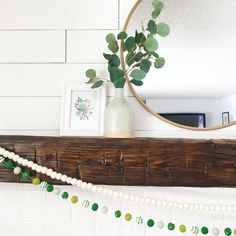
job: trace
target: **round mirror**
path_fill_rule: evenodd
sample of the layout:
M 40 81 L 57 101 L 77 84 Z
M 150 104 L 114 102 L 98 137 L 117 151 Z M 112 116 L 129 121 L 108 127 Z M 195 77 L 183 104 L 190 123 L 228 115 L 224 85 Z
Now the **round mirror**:
M 236 123 L 236 31 L 236 1 L 230 0 L 207 0 L 203 1 L 191 0 L 163 0 L 164 7 L 156 22 L 166 22 L 170 27 L 170 33 L 166 38 L 158 37 L 159 46 L 157 54 L 165 59 L 165 64 L 163 68 L 157 70 L 153 65 L 146 77 L 142 80 L 143 86 L 130 85 L 132 91 L 143 106 L 153 114 L 159 118 L 167 122 L 183 128 L 208 130 L 226 127 Z M 139 0 L 132 10 L 126 22 L 124 29 L 129 35 L 134 35 L 135 30 L 141 31 L 143 26 L 147 25 L 153 10 L 152 4 L 153 0 Z M 126 52 L 121 56 L 124 58 Z

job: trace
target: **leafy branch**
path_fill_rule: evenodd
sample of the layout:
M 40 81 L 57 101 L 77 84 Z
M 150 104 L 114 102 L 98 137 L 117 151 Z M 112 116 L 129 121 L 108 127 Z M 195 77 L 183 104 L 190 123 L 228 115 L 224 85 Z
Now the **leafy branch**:
M 162 1 L 158 0 L 153 0 L 152 4 L 153 8 L 150 19 L 146 27 L 144 26 L 143 22 L 141 23 L 142 29 L 141 33 L 136 30 L 134 36 L 128 36 L 126 32 L 122 31 L 116 37 L 113 33 L 109 33 L 106 37 L 106 41 L 108 44 L 108 48 L 113 54 L 108 54 L 104 53 L 103 56 L 107 60 L 108 66 L 108 71 L 110 76 L 110 80 L 114 85 L 115 88 L 123 88 L 126 82 L 125 78 L 125 74 L 132 78 L 130 82 L 137 86 L 143 85 L 142 81 L 146 76 L 152 66 L 158 69 L 163 67 L 165 64 L 165 59 L 159 56 L 156 52 L 159 46 L 156 36 L 166 37 L 170 32 L 169 26 L 165 23 L 161 22 L 157 23 L 158 17 L 163 9 L 164 5 Z M 86 75 L 89 80 L 87 83 L 92 84 L 92 88 L 97 88 L 110 81 L 103 78 L 98 77 L 96 71 L 92 69 L 86 71 Z M 120 58 L 117 54 L 121 50 L 126 53 L 125 59 L 126 65 L 125 72 L 120 67 Z M 123 41 L 120 45 L 119 41 Z M 118 47 L 122 44 L 122 48 Z

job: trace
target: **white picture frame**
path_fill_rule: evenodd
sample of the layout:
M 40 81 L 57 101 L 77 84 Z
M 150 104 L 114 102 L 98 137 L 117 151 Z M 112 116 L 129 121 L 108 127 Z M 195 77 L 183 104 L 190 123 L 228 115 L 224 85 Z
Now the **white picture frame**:
M 106 86 L 96 89 L 92 89 L 90 84 L 81 83 L 75 82 L 70 82 L 65 85 L 63 92 L 62 101 L 60 135 L 63 136 L 103 136 L 104 128 L 104 112 L 106 104 Z

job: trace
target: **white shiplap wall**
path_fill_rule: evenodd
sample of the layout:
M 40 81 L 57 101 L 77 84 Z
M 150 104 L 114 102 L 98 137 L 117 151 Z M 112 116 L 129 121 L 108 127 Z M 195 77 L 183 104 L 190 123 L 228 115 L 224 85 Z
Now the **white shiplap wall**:
M 106 66 L 101 53 L 106 49 L 105 35 L 109 32 L 118 32 L 122 27 L 129 12 L 136 0 L 88 0 L 84 1 L 80 0 L 34 0 L 0 0 L 0 126 L 0 134 L 58 135 L 59 131 L 61 98 L 63 84 L 73 80 L 81 81 L 85 79 L 84 73 L 87 68 L 94 67 L 101 73 L 106 75 Z M 235 126 L 223 130 L 211 132 L 204 132 L 188 131 L 176 128 L 166 124 L 151 115 L 137 103 L 130 93 L 128 99 L 136 109 L 136 136 L 199 138 L 236 138 Z

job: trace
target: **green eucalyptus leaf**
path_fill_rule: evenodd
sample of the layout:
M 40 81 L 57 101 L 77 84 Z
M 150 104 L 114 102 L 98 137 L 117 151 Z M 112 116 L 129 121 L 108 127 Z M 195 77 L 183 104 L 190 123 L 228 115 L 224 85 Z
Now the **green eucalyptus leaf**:
M 143 82 L 139 80 L 132 79 L 130 82 L 135 85 L 138 86 L 142 86 L 143 84 Z
M 156 68 L 162 68 L 165 64 L 165 59 L 162 57 L 160 57 L 156 59 L 154 65 Z
M 170 31 L 170 30 L 169 26 L 165 23 L 159 23 L 157 26 L 157 32 L 160 36 L 165 37 L 169 35 Z
M 104 53 L 103 54 L 104 58 L 109 61 L 112 55 Z
M 120 58 L 115 54 L 111 55 L 111 56 L 109 60 L 109 64 L 113 67 L 119 67 L 120 65 Z
M 152 54 L 155 58 L 159 58 L 159 56 L 156 52 L 152 52 Z
M 158 19 L 156 18 L 160 15 L 161 11 L 160 9 L 155 9 L 152 13 L 152 18 L 154 19 Z
M 159 10 L 161 12 L 164 7 L 164 3 L 162 1 L 158 0 L 153 0 L 152 3 L 152 5 L 155 10 Z
M 157 26 L 154 20 L 150 20 L 148 23 L 148 31 L 152 34 L 156 34 L 157 32 Z
M 86 77 L 92 79 L 96 77 L 96 71 L 93 69 L 88 69 L 86 72 Z
M 139 45 L 144 43 L 146 39 L 145 35 L 143 34 L 145 33 L 140 32 L 142 33 L 138 33 L 136 30 L 135 41 L 138 45 Z
M 90 79 L 85 83 L 88 84 L 94 83 L 95 79 L 94 78 L 92 79 L 92 78 Z
M 96 81 L 91 87 L 93 89 L 97 88 L 103 85 L 104 81 L 100 80 Z
M 151 37 L 149 38 L 147 38 L 144 44 L 145 49 L 149 52 L 153 52 L 157 50 L 159 45 L 158 44 L 157 40 L 155 38 Z
M 128 52 L 129 52 L 135 49 L 136 47 L 135 39 L 132 35 L 131 37 L 127 38 L 125 42 L 125 46 Z
M 116 67 L 109 67 L 109 70 L 110 78 L 113 83 L 117 80 L 124 77 L 124 72 L 120 69 Z
M 122 78 L 120 78 L 113 82 L 113 83 L 116 89 L 117 88 L 123 88 L 125 84 L 126 81 L 124 77 Z
M 116 40 L 116 36 L 112 33 L 109 33 L 106 37 L 107 44 L 108 43 L 110 43 Z
M 147 73 L 148 73 L 152 64 L 151 61 L 150 61 L 147 59 L 143 59 L 142 61 L 141 59 L 140 68 L 140 69 Z
M 143 70 L 138 69 L 134 69 L 130 74 L 131 77 L 136 80 L 141 80 L 145 78 L 146 74 Z
M 134 51 L 131 51 L 126 55 L 125 60 L 127 65 L 130 66 L 135 62 L 135 59 L 136 55 Z
M 141 52 L 138 52 L 135 56 L 135 61 L 138 62 L 146 55 Z
M 117 53 L 119 50 L 119 46 L 117 41 L 115 41 L 117 40 L 113 41 L 108 44 L 108 48 L 114 53 Z
M 125 40 L 127 37 L 128 36 L 126 32 L 124 31 L 123 31 L 119 33 L 117 37 L 117 39 L 121 40 Z

